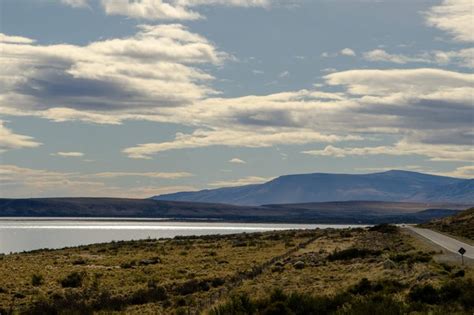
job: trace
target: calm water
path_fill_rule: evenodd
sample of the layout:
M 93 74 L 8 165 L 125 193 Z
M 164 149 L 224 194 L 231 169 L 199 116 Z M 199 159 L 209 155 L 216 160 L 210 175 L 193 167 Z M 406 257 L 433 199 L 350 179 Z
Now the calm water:
M 165 238 L 177 236 L 194 235 L 224 234 L 291 229 L 326 228 L 342 228 L 351 227 L 351 225 L 288 224 L 205 222 L 169 222 L 157 219 L 150 220 L 144 219 L 112 219 L 108 218 L 100 219 L 70 218 L 66 219 L 54 218 L 27 218 L 0 218 L 0 253 L 20 252 L 43 248 L 56 248 L 122 240 L 133 240 L 149 238 Z

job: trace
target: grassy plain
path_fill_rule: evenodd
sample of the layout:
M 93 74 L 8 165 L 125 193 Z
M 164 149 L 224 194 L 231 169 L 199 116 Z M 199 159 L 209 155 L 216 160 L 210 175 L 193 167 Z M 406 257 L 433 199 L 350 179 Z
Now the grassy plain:
M 363 314 L 367 312 L 374 314 L 447 314 L 472 314 L 474 306 L 473 268 L 436 263 L 433 257 L 436 253 L 419 247 L 410 235 L 392 226 L 383 226 L 375 229 L 285 231 L 200 237 L 179 237 L 172 239 L 146 240 L 100 244 L 55 250 L 44 250 L 0 256 L 0 314 L 268 314 Z

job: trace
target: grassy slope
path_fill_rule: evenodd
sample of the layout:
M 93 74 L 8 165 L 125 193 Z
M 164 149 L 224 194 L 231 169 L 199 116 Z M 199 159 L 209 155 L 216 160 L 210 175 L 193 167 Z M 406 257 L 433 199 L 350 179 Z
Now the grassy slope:
M 11 309 L 19 313 L 52 313 L 51 307 L 62 309 L 71 314 L 71 308 L 80 313 L 107 311 L 127 314 L 194 314 L 199 311 L 206 311 L 225 302 L 235 294 L 248 294 L 254 299 L 265 299 L 269 292 L 277 288 L 290 292 L 298 292 L 313 295 L 331 295 L 349 290 L 363 278 L 367 278 L 374 283 L 387 280 L 393 280 L 400 284 L 397 290 L 386 293 L 404 305 L 410 306 L 407 296 L 414 286 L 432 284 L 436 287 L 454 277 L 460 269 L 441 265 L 430 260 L 432 253 L 420 253 L 409 236 L 397 231 L 392 235 L 363 229 L 351 230 L 328 230 L 287 231 L 219 236 L 177 238 L 170 240 L 149 240 L 109 243 L 47 251 L 43 250 L 0 257 L 0 314 Z M 330 254 L 351 248 L 368 251 L 368 255 L 339 260 Z M 84 278 L 78 288 L 63 288 L 60 282 L 75 271 Z M 446 306 L 423 304 L 417 306 L 421 311 L 438 310 L 447 306 L 452 311 L 458 310 L 463 313 L 461 304 L 450 302 Z M 33 274 L 43 279 L 35 287 L 32 283 Z M 467 268 L 465 278 L 473 278 L 472 269 Z M 363 299 L 366 295 L 358 297 L 351 293 L 355 300 Z
M 474 241 L 474 208 L 470 208 L 456 215 L 432 221 L 421 226 L 429 228 L 453 235 L 466 238 Z

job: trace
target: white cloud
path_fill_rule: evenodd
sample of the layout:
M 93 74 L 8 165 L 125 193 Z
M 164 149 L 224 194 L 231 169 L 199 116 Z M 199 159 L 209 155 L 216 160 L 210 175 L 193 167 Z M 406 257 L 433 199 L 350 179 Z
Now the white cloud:
M 169 142 L 140 144 L 134 147 L 127 148 L 122 151 L 131 158 L 142 159 L 149 159 L 151 155 L 161 152 L 172 150 L 181 149 L 198 148 L 221 145 L 232 147 L 246 147 L 250 148 L 267 147 L 278 144 L 304 144 L 314 142 L 331 142 L 352 139 L 349 137 L 341 137 L 333 135 L 326 135 L 312 131 L 306 131 L 299 129 L 290 131 L 274 133 L 269 133 L 263 134 L 256 131 L 216 130 L 209 131 L 205 130 L 198 130 L 190 134 L 177 134 L 175 140 Z
M 243 160 L 239 158 L 231 158 L 233 159 L 229 160 L 230 163 L 241 164 L 245 164 L 247 163 Z
M 83 157 L 84 155 L 84 153 L 80 152 L 57 152 L 50 155 L 53 155 L 63 157 Z
M 456 177 L 467 178 L 474 178 L 474 165 L 466 165 L 468 166 L 464 166 L 458 167 L 452 171 L 446 172 L 438 172 L 437 174 L 439 175 Z
M 392 146 L 359 147 L 345 147 L 343 148 L 330 145 L 321 150 L 309 150 L 301 152 L 303 153 L 316 156 L 326 156 L 342 158 L 349 156 L 389 155 L 396 156 L 419 155 L 426 156 L 435 161 L 463 161 L 474 162 L 474 148 L 467 148 L 451 145 L 445 145 L 413 144 L 403 141 L 401 141 Z
M 89 0 L 61 0 L 61 4 L 62 3 L 66 5 L 70 6 L 74 8 L 84 8 L 89 6 L 88 1 Z
M 363 54 L 364 58 L 365 59 L 371 61 L 379 61 L 396 63 L 400 64 L 404 64 L 410 62 L 429 62 L 429 60 L 423 58 L 411 57 L 399 54 L 392 54 L 388 53 L 384 50 L 380 49 L 374 49 L 376 50 L 369 51 Z
M 58 121 L 76 119 L 106 123 L 118 123 L 117 118 L 105 117 L 104 112 L 117 111 L 135 115 L 142 112 L 147 113 L 161 107 L 184 106 L 215 93 L 207 84 L 214 77 L 193 66 L 200 64 L 219 64 L 227 57 L 201 36 L 190 32 L 181 24 L 151 26 L 142 24 L 135 35 L 127 38 L 105 40 L 92 43 L 86 46 L 66 45 L 56 45 L 44 46 L 25 43 L 21 44 L 4 43 L 0 44 L 0 107 L 2 112 L 14 111 L 45 116 Z
M 246 177 L 234 180 L 218 181 L 209 184 L 209 186 L 216 187 L 230 187 L 247 185 L 254 184 L 258 184 L 266 182 L 274 178 L 268 178 L 256 176 L 249 176 L 247 177 Z
M 35 40 L 29 38 L 18 36 L 11 36 L 1 33 L 0 34 L 0 43 L 20 44 L 31 44 L 35 42 Z
M 83 174 L 76 172 L 63 172 L 29 168 L 12 165 L 0 165 L 0 195 L 5 197 L 14 198 L 24 198 L 25 196 L 38 197 L 81 197 L 85 196 L 96 197 L 114 197 L 147 198 L 154 195 L 186 190 L 187 191 L 196 190 L 196 187 L 179 185 L 169 186 L 137 186 L 136 181 L 131 181 L 129 185 L 119 187 L 105 183 L 112 178 L 125 176 L 136 177 L 143 177 L 168 180 L 178 179 L 183 177 L 192 176 L 192 174 L 181 172 L 108 172 L 87 174 Z
M 173 0 L 142 0 L 138 1 L 120 0 L 102 0 L 102 5 L 106 13 L 110 15 L 121 15 L 139 19 L 154 20 L 194 20 L 202 18 L 199 13 L 190 9 L 194 7 L 201 6 L 220 5 L 238 7 L 267 7 L 271 1 L 263 0 Z
M 426 21 L 428 25 L 438 28 L 452 35 L 456 41 L 465 42 L 474 42 L 474 31 L 473 14 L 474 6 L 472 0 L 444 0 L 441 4 L 433 7 L 427 12 L 425 14 Z
M 0 153 L 9 150 L 13 149 L 28 148 L 32 148 L 37 147 L 41 145 L 41 143 L 34 141 L 34 138 L 29 136 L 16 134 L 11 130 L 5 126 L 3 121 L 0 119 Z
M 411 56 L 400 54 L 392 54 L 381 49 L 377 49 L 363 53 L 363 55 L 365 60 L 379 62 L 388 62 L 400 64 L 413 63 L 423 63 L 444 65 L 449 64 L 455 64 L 462 67 L 470 68 L 474 68 L 474 48 L 468 48 L 466 49 L 462 49 L 458 51 L 440 51 L 438 50 L 417 55 L 418 56 Z
M 187 172 L 102 172 L 91 175 L 100 178 L 105 178 L 128 177 L 146 177 L 150 178 L 171 179 L 176 179 L 190 177 L 194 175 Z
M 161 0 L 143 0 L 139 1 L 119 0 L 102 0 L 102 4 L 107 15 L 122 15 L 134 18 L 138 18 L 152 20 L 194 20 L 202 17 L 197 12 L 189 11 L 186 7 L 165 2 Z
M 281 72 L 278 76 L 279 78 L 283 78 L 288 77 L 290 73 L 288 72 L 290 71 L 285 71 Z
M 474 68 L 474 48 L 469 48 L 465 49 L 462 49 L 458 51 L 434 51 L 433 56 L 434 62 L 442 65 L 445 64 L 449 64 L 453 63 L 459 66 L 469 68 Z
M 435 94 L 444 91 L 448 93 L 451 92 L 464 98 L 466 96 L 460 89 L 467 88 L 471 93 L 474 82 L 474 74 L 462 73 L 437 69 L 422 68 L 420 69 L 402 69 L 380 70 L 352 70 L 329 74 L 325 77 L 330 85 L 342 85 L 347 86 L 349 92 L 358 95 L 382 95 L 387 96 L 391 94 L 422 95 Z
M 147 143 L 124 149 L 125 154 L 133 158 L 150 158 L 152 154 L 170 150 L 208 147 L 220 145 L 234 147 L 267 147 L 284 144 L 331 143 L 343 141 L 355 141 L 374 134 L 398 135 L 400 139 L 412 144 L 441 145 L 459 146 L 456 151 L 465 151 L 467 145 L 472 144 L 472 100 L 474 76 L 470 74 L 434 69 L 395 69 L 391 70 L 355 70 L 333 73 L 325 77 L 327 84 L 344 86 L 347 93 L 333 93 L 307 90 L 279 93 L 263 96 L 248 96 L 236 98 L 210 98 L 194 104 L 185 111 L 174 111 L 173 120 L 193 126 L 207 127 L 188 134 L 179 133 L 173 140 L 160 143 Z M 430 158 L 436 157 L 430 152 Z
M 356 56 L 356 55 L 355 51 L 349 48 L 345 48 L 343 49 L 339 52 L 341 55 L 348 56 Z
M 331 52 L 325 52 L 321 53 L 321 57 L 324 58 L 333 58 L 339 56 L 349 56 L 353 57 L 356 56 L 356 52 L 352 49 L 348 48 L 344 48 L 339 51 L 330 53 Z

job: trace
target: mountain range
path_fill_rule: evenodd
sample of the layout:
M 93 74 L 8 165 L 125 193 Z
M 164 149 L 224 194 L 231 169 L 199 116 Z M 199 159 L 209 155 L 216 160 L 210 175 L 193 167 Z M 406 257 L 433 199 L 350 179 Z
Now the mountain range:
M 449 202 L 470 204 L 474 203 L 474 179 L 465 179 L 433 175 L 407 171 L 392 170 L 390 171 L 367 174 L 336 174 L 322 173 L 287 175 L 278 177 L 265 183 L 188 192 L 183 192 L 154 196 L 154 200 L 218 203 L 237 205 L 254 206 L 270 204 L 281 204 L 304 203 L 338 201 L 360 201 L 364 200 L 379 201 L 432 202 Z

